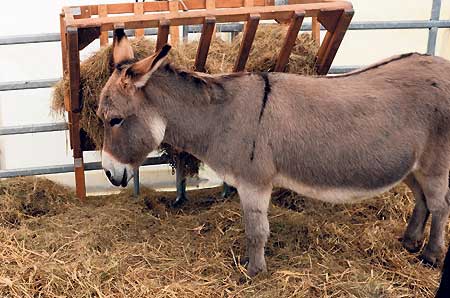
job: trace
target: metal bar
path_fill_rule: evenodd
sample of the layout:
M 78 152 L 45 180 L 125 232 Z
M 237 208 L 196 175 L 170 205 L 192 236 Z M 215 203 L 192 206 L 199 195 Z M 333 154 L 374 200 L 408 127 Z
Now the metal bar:
M 65 122 L 62 122 L 58 123 L 53 123 L 37 124 L 17 126 L 12 126 L 0 127 L 0 136 L 11 135 L 15 135 L 33 133 L 51 132 L 58 131 L 64 131 L 68 129 L 68 124 Z
M 133 180 L 134 188 L 134 197 L 138 197 L 140 193 L 140 176 L 139 178 L 140 172 L 139 167 L 135 168 L 137 169 L 134 169 L 134 176 Z
M 6 82 L 0 83 L 0 91 L 21 90 L 30 89 L 49 88 L 54 86 L 60 79 L 39 79 L 39 80 L 17 81 Z
M 65 165 L 58 165 L 39 167 L 22 168 L 16 169 L 4 170 L 0 170 L 0 178 L 7 178 L 23 176 L 46 175 L 52 174 L 67 173 L 74 172 L 74 164 L 67 164 Z M 163 157 L 153 157 L 145 159 L 147 160 L 141 166 L 167 164 L 167 159 Z M 87 163 L 84 163 L 85 171 L 100 170 L 102 169 L 101 162 L 91 162 Z
M 427 53 L 431 55 L 435 54 L 436 43 L 437 39 L 438 29 L 437 27 L 433 27 L 429 29 L 428 41 L 427 48 Z M 431 21 L 435 21 L 439 20 L 441 7 L 441 0 L 433 0 L 432 4 L 431 17 Z
M 354 22 L 350 25 L 349 30 L 364 30 L 387 29 L 429 29 L 434 27 L 439 28 L 450 28 L 450 20 L 414 20 L 412 21 L 381 21 L 359 22 Z M 56 42 L 60 41 L 60 33 L 44 33 L 42 34 L 7 36 L 0 37 L 0 45 L 10 45 L 35 43 Z M 243 28 L 243 24 L 235 23 L 228 24 L 217 24 L 217 30 L 221 32 L 241 32 Z M 187 31 L 190 33 L 197 33 L 201 32 L 201 25 L 189 25 Z M 157 28 L 148 28 L 143 31 L 146 36 L 157 35 Z M 301 31 L 310 31 L 312 26 L 310 22 L 302 24 Z M 134 36 L 134 30 L 126 30 L 126 34 L 129 36 Z M 112 32 L 108 33 L 109 38 L 112 38 Z

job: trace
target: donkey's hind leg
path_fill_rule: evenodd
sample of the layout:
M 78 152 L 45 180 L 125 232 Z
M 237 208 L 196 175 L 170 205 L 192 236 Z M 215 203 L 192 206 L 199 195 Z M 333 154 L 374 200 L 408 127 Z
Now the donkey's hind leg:
M 428 219 L 430 213 L 426 205 L 425 198 L 423 191 L 420 185 L 411 173 L 404 181 L 408 186 L 411 190 L 414 196 L 415 202 L 415 206 L 412 214 L 409 220 L 407 228 L 404 234 L 402 242 L 405 249 L 412 253 L 417 253 L 421 248 L 423 243 L 425 226 Z
M 245 232 L 247 240 L 247 250 L 249 258 L 248 273 L 251 276 L 255 276 L 257 273 L 266 271 L 266 264 L 264 256 L 264 250 L 269 234 L 268 209 L 271 195 L 272 187 L 265 186 L 261 188 L 251 185 L 244 185 L 240 184 L 237 188 L 240 198 L 242 209 L 243 209 Z
M 424 175 L 422 172 L 415 175 L 423 190 L 425 197 L 427 206 L 432 216 L 430 235 L 429 240 L 421 257 L 424 262 L 429 264 L 436 265 L 442 260 L 444 252 L 445 237 L 445 231 L 450 211 L 450 206 L 449 201 L 450 195 L 448 185 L 448 180 L 449 174 L 447 170 L 441 175 Z

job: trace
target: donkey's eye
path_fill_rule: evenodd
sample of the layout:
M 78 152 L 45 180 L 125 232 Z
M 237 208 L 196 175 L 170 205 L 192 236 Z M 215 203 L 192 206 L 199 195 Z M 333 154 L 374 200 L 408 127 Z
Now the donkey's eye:
M 114 118 L 109 121 L 111 122 L 109 122 L 111 127 L 113 127 L 117 125 L 121 125 L 123 123 L 124 119 L 122 118 Z

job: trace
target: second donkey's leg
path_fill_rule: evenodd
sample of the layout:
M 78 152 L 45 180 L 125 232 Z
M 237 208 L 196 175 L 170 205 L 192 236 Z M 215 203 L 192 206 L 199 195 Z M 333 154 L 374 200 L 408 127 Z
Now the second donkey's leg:
M 448 170 L 445 174 L 439 175 L 426 175 L 420 174 L 416 177 L 422 188 L 426 199 L 426 203 L 432 217 L 431 227 L 429 240 L 421 257 L 425 263 L 433 264 L 434 265 L 440 262 L 443 258 L 445 241 L 444 236 L 450 210 L 449 196 L 450 196 L 448 185 Z
M 272 187 L 260 187 L 246 184 L 248 185 L 240 185 L 237 189 L 240 197 L 241 205 L 243 212 L 245 231 L 247 242 L 247 250 L 249 258 L 248 273 L 251 276 L 255 276 L 257 273 L 266 271 L 266 264 L 264 256 L 264 250 L 269 234 L 268 209 L 271 195 Z
M 417 252 L 421 249 L 423 242 L 425 225 L 430 213 L 426 205 L 425 197 L 423 191 L 421 187 L 413 175 L 411 174 L 405 179 L 405 183 L 406 183 L 413 193 L 415 201 L 415 206 L 412 214 L 409 220 L 408 225 L 403 237 L 403 245 L 408 251 L 413 253 Z

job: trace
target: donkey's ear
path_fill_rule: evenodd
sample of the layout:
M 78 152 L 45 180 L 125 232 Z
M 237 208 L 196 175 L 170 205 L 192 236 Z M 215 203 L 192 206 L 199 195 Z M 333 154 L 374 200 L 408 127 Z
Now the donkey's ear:
M 131 60 L 135 57 L 134 56 L 133 50 L 127 37 L 125 33 L 124 29 L 116 29 L 115 31 L 114 29 L 113 48 L 113 61 L 116 65 L 126 61 Z
M 126 76 L 131 79 L 134 85 L 138 88 L 145 86 L 148 80 L 155 71 L 164 64 L 165 61 L 171 48 L 170 44 L 165 44 L 159 51 L 153 55 L 135 63 L 130 67 L 126 71 Z

